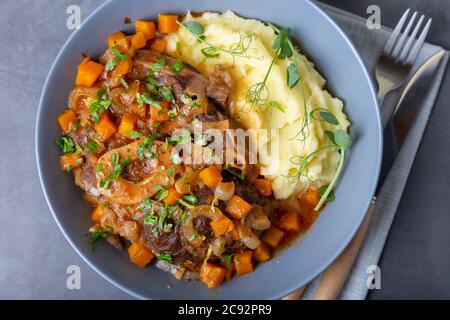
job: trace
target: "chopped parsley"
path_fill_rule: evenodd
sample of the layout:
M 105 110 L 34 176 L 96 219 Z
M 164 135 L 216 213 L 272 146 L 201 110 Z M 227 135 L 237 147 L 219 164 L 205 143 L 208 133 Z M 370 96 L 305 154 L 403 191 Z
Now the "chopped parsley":
M 162 58 L 153 63 L 150 67 L 150 69 L 153 73 L 157 73 L 161 71 L 165 66 L 166 65 L 165 60 L 166 59 Z
M 227 269 L 231 267 L 231 263 L 232 259 L 235 254 L 233 253 L 229 253 L 231 254 L 228 254 L 224 257 L 225 261 L 225 265 Z
M 112 103 L 112 101 L 108 99 L 107 98 L 105 94 L 105 90 L 101 89 L 97 91 L 97 99 L 93 100 L 89 103 L 89 107 L 91 111 L 91 116 L 92 120 L 96 123 L 98 123 L 100 119 L 99 114 L 100 111 L 107 110 Z
M 157 224 L 158 220 L 157 216 L 156 216 L 153 214 L 149 214 L 145 216 L 144 220 L 144 224 L 147 225 L 153 225 Z
M 154 139 L 160 136 L 159 133 L 155 133 L 145 137 L 143 141 L 139 146 L 137 152 L 141 161 L 144 160 L 145 156 L 146 156 L 146 152 L 151 152 L 151 150 L 153 142 Z
M 172 257 L 170 253 L 166 253 L 160 252 L 162 253 L 157 253 L 156 258 L 157 256 L 157 259 L 165 262 L 171 264 L 172 262 Z
M 151 210 L 153 207 L 153 205 L 150 199 L 147 199 L 145 200 L 141 203 L 139 205 L 139 209 L 144 210 L 142 211 Z
M 143 133 L 137 131 L 131 130 L 133 131 L 129 131 L 128 134 L 131 139 L 137 139 L 143 137 Z
M 246 180 L 245 179 L 245 174 L 241 171 L 230 166 L 225 166 L 224 170 L 225 170 L 242 181 Z
M 122 78 L 119 79 L 119 80 L 125 89 L 128 90 L 129 88 L 129 86 L 127 82 Z
M 170 178 L 174 175 L 175 171 L 175 170 L 173 167 L 169 169 L 167 173 L 167 177 Z
M 95 251 L 97 241 L 98 241 L 105 238 L 111 233 L 112 233 L 112 228 L 108 227 L 106 227 L 101 229 L 100 229 L 91 233 L 90 241 L 90 245 L 93 251 L 94 249 Z
M 191 134 L 188 130 L 184 129 L 182 129 L 174 134 L 169 140 L 169 143 L 176 145 L 189 143 L 191 140 Z
M 181 72 L 183 70 L 184 66 L 183 62 L 180 60 L 178 60 L 171 68 L 172 71 L 177 74 Z
M 182 198 L 182 200 L 191 205 L 197 205 L 198 203 L 198 198 L 194 195 L 184 195 Z
M 108 62 L 105 66 L 105 70 L 108 71 L 112 71 L 116 66 L 119 63 L 126 60 L 128 57 L 128 55 L 126 54 L 122 54 L 118 49 L 117 45 L 114 45 L 111 50 L 115 56 L 114 58 L 109 61 Z
M 66 154 L 75 152 L 76 148 L 74 142 L 70 137 L 67 136 L 63 136 L 61 137 L 55 141 L 58 146 L 63 154 Z
M 157 201 L 161 201 L 167 197 L 169 193 L 168 189 L 160 185 L 156 185 L 158 186 L 155 186 L 154 190 L 158 192 L 157 193 L 155 196 L 155 198 Z
M 97 143 L 93 140 L 89 140 L 86 145 L 86 147 L 91 153 L 96 154 L 99 150 L 100 147 L 98 143 Z
M 143 105 L 144 103 L 155 106 L 155 107 L 160 108 L 160 103 L 157 101 L 151 98 L 148 93 L 142 93 L 137 96 L 137 101 L 139 105 Z
M 170 89 L 170 88 L 162 86 L 164 87 L 158 87 L 158 93 L 161 97 L 161 98 L 167 102 L 174 103 L 175 103 L 175 99 L 171 90 Z

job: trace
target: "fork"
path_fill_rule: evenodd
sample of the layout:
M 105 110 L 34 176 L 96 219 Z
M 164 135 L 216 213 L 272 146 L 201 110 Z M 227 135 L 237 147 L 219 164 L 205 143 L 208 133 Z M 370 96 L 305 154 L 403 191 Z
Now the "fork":
M 377 62 L 375 69 L 375 74 L 379 89 L 378 98 L 382 107 L 384 99 L 389 93 L 394 91 L 403 85 L 410 76 L 412 68 L 423 45 L 433 20 L 430 17 L 427 21 L 419 36 L 417 36 L 426 16 L 422 14 L 411 32 L 418 13 L 414 12 L 408 22 L 402 33 L 402 31 L 411 10 L 407 9 L 403 14 L 385 45 L 384 49 Z M 386 126 L 396 106 L 392 106 L 392 110 L 383 110 L 383 125 Z
M 383 102 L 386 95 L 402 86 L 411 77 L 411 73 L 413 66 L 422 47 L 431 25 L 432 19 L 428 19 L 418 38 L 416 38 L 425 19 L 424 15 L 421 16 L 410 34 L 418 13 L 414 12 L 408 22 L 404 30 L 402 31 L 411 9 L 407 9 L 400 19 L 388 40 L 381 55 L 378 60 L 375 69 L 375 75 L 379 86 L 378 97 L 381 105 L 383 106 Z M 323 273 L 319 284 L 316 289 L 314 299 L 319 300 L 328 300 L 337 298 L 357 257 L 372 217 L 375 207 L 375 202 L 373 201 L 368 210 L 365 218 L 358 231 L 348 246 L 341 254 Z M 383 110 L 383 124 L 385 127 L 393 113 L 396 105 L 392 103 L 392 110 Z M 302 287 L 282 300 L 296 300 L 303 294 L 305 287 Z M 388 108 L 385 105 L 382 109 Z

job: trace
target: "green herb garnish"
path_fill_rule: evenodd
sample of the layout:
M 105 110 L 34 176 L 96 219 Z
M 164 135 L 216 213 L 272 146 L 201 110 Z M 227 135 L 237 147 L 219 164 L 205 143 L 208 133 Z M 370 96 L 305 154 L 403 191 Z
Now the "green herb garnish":
M 128 134 L 131 139 L 137 139 L 143 137 L 143 133 L 137 131 L 131 130 L 133 131 L 129 131 Z
M 178 60 L 171 68 L 172 71 L 177 74 L 181 72 L 183 70 L 184 66 L 183 62 L 180 60 Z
M 99 151 L 100 145 L 96 142 L 93 140 L 89 140 L 85 145 L 88 150 L 92 153 L 95 154 Z
M 116 66 L 119 63 L 126 60 L 128 57 L 128 55 L 127 54 L 123 54 L 118 50 L 118 46 L 116 45 L 114 46 L 113 46 L 111 50 L 115 56 L 105 65 L 105 70 L 108 71 L 112 71 Z
M 227 165 L 227 166 L 224 167 L 224 170 L 228 172 L 242 181 L 246 180 L 245 179 L 245 174 L 241 171 L 232 167 Z
M 75 152 L 76 149 L 75 146 L 73 139 L 67 136 L 63 136 L 61 137 L 55 141 L 58 146 L 63 154 L 66 154 Z
M 90 241 L 90 245 L 92 250 L 95 250 L 97 241 L 98 241 L 105 238 L 110 234 L 111 234 L 113 230 L 109 227 L 105 227 L 105 228 L 100 229 L 91 233 Z
M 169 264 L 173 263 L 172 262 L 172 257 L 170 253 L 164 253 L 160 252 L 162 253 L 157 253 L 156 256 L 158 260 L 161 260 Z

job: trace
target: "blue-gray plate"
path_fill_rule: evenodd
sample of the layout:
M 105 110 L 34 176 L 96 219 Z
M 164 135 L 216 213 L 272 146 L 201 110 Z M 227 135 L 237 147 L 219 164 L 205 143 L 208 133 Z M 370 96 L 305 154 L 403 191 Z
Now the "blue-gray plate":
M 324 12 L 311 2 L 303 0 L 226 0 L 182 0 L 132 0 L 128 1 L 112 0 L 104 4 L 88 17 L 79 29 L 71 35 L 57 56 L 46 81 L 39 105 L 36 130 L 36 156 L 43 191 L 55 219 L 67 239 L 88 264 L 106 279 L 135 297 L 155 299 L 278 299 L 306 284 L 327 267 L 347 245 L 362 221 L 373 195 L 379 174 L 382 145 L 382 139 L 378 104 L 373 85 L 366 69 L 352 44 L 339 28 Z M 224 11 L 228 8 L 245 17 L 258 19 L 292 29 L 292 36 L 305 54 L 310 58 L 328 81 L 327 86 L 332 93 L 344 100 L 346 111 L 352 121 L 351 132 L 354 141 L 343 174 L 336 191 L 336 200 L 328 205 L 310 231 L 301 240 L 296 242 L 269 262 L 259 265 L 253 273 L 226 282 L 217 289 L 209 289 L 201 282 L 177 281 L 169 274 L 152 267 L 141 269 L 130 263 L 127 254 L 119 251 L 106 243 L 100 243 L 95 252 L 90 249 L 86 235 L 90 225 L 90 206 L 83 200 L 81 191 L 74 185 L 72 176 L 59 171 L 59 151 L 53 142 L 60 136 L 60 129 L 56 122 L 57 116 L 66 106 L 68 96 L 73 86 L 81 51 L 95 58 L 104 52 L 108 35 L 118 30 L 133 31 L 133 25 L 123 25 L 124 18 L 129 17 L 133 20 L 145 18 L 155 20 L 160 13 L 184 13 L 188 11 Z

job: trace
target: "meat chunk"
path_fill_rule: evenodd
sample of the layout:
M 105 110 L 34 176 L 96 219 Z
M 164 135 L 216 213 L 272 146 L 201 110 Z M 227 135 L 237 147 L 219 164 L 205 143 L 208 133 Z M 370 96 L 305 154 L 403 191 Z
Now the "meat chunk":
M 209 77 L 209 81 L 208 85 L 206 89 L 206 95 L 214 100 L 224 108 L 228 106 L 230 102 L 230 98 L 232 90 L 232 79 L 229 72 L 229 67 L 225 67 L 221 65 L 216 65 L 214 73 Z
M 206 97 L 206 88 L 208 84 L 208 80 L 191 66 L 187 64 L 184 64 L 184 68 L 176 75 L 171 69 L 171 67 L 178 62 L 170 57 L 151 50 L 139 50 L 136 54 L 132 72 L 129 75 L 138 79 L 144 79 L 147 75 L 153 63 L 163 58 L 165 62 L 165 67 L 159 72 L 157 72 L 156 77 L 161 86 L 165 86 L 171 89 L 179 103 L 182 103 L 182 97 L 184 93 L 192 97 L 202 98 Z
M 195 259 L 191 255 L 183 246 L 180 237 L 179 226 L 178 222 L 172 219 L 168 219 L 167 222 L 173 225 L 171 232 L 162 232 L 154 233 L 153 230 L 154 227 L 150 225 L 144 225 L 144 235 L 148 241 L 148 244 L 152 251 L 156 253 L 167 253 L 171 255 L 174 264 L 182 264 L 187 260 L 191 261 Z

